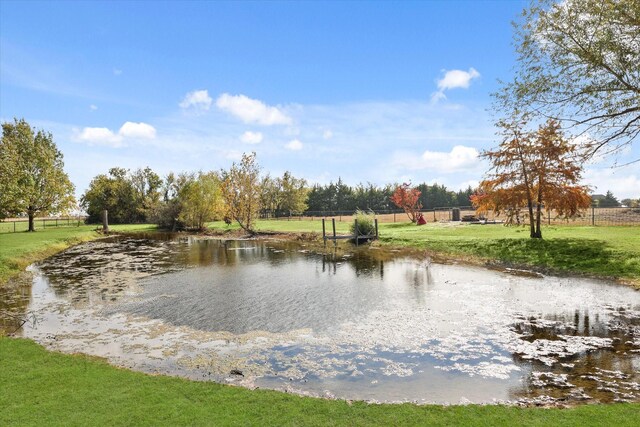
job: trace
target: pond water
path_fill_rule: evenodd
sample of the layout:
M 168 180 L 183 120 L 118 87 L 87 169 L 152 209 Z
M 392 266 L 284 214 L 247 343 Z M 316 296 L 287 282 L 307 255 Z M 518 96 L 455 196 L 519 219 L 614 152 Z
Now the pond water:
M 303 243 L 270 241 L 225 241 L 166 235 L 116 237 L 79 245 L 30 268 L 35 273 L 32 288 L 4 292 L 0 297 L 2 307 L 21 308 L 37 321 L 25 324 L 19 333 L 51 348 L 67 352 L 82 352 L 108 358 L 114 364 L 143 371 L 321 396 L 386 402 L 407 401 L 422 403 L 496 402 L 541 403 L 640 401 L 640 293 L 627 287 L 589 279 L 527 276 L 469 266 L 438 264 L 427 259 L 367 246 L 345 250 L 315 250 Z

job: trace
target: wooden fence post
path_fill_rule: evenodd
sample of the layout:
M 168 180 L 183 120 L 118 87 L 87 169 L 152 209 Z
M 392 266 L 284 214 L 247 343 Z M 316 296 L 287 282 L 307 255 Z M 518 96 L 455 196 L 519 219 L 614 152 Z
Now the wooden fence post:
M 325 218 L 322 218 L 322 228 L 323 240 L 326 247 L 326 235 L 325 222 Z
M 334 245 L 337 245 L 336 233 L 335 218 L 334 216 L 332 219 L 332 223 L 333 235 Z
M 107 232 L 109 231 L 108 220 L 108 211 L 103 209 L 102 214 L 103 228 L 103 232 Z

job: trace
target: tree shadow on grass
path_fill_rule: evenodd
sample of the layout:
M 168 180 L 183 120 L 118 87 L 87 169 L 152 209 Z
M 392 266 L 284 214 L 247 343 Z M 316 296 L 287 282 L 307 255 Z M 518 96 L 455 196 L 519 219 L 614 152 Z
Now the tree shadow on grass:
M 557 238 L 559 239 L 497 239 L 487 245 L 487 256 L 503 261 L 549 267 L 556 270 L 586 272 L 609 276 L 622 276 L 631 277 L 640 275 L 640 257 L 634 254 L 614 251 L 603 241 L 592 239 Z

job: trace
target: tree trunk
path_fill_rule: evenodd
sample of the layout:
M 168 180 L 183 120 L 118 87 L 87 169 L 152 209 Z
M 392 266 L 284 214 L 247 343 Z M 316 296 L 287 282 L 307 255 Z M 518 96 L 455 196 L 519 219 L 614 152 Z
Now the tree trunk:
M 28 227 L 28 232 L 33 232 L 35 231 L 34 222 L 34 212 L 30 211 L 28 211 L 28 218 L 29 222 Z
M 541 209 L 542 205 L 541 200 L 542 198 L 541 193 L 539 193 L 537 202 L 536 213 L 536 229 L 534 235 L 531 237 L 536 238 L 542 238 L 541 229 Z
M 533 212 L 533 206 L 529 195 L 528 198 L 528 208 L 529 216 L 530 234 L 530 238 L 536 238 L 535 221 L 534 213 Z

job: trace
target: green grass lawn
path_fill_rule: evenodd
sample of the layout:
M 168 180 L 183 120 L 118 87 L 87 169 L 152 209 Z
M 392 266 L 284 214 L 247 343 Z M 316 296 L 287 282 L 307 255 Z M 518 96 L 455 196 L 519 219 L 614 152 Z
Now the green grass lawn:
M 47 227 L 31 233 L 26 232 L 6 233 L 0 233 L 0 286 L 10 278 L 18 273 L 30 264 L 58 252 L 71 245 L 101 237 L 101 235 L 95 231 L 97 227 L 93 225 L 82 225 L 78 227 Z M 115 231 L 140 231 L 154 229 L 154 225 L 115 225 L 110 228 Z
M 431 223 L 424 226 L 416 226 L 410 223 L 382 223 L 379 227 L 381 244 L 421 248 L 434 253 L 467 259 L 471 257 L 481 260 L 492 260 L 524 267 L 531 266 L 555 272 L 584 273 L 591 275 L 624 279 L 640 285 L 640 226 L 551 226 L 543 228 L 543 239 L 529 239 L 528 228 L 497 225 L 478 225 L 464 224 L 453 226 L 447 224 Z M 283 232 L 322 232 L 322 225 L 320 220 L 296 220 L 286 221 L 264 220 L 257 223 L 257 230 Z M 223 222 L 209 223 L 210 228 L 219 230 L 236 229 L 235 225 L 228 227 Z M 336 222 L 337 233 L 347 234 L 349 222 Z M 327 221 L 327 231 L 332 226 Z
M 516 426 L 560 425 L 567 426 L 635 426 L 640 418 L 640 404 L 586 405 L 568 409 L 521 408 L 502 406 L 454 406 L 382 405 L 306 398 L 273 391 L 255 390 L 161 376 L 152 376 L 115 368 L 100 360 L 80 355 L 65 355 L 46 351 L 29 340 L 0 338 L 0 426 L 42 426 L 133 425 L 137 426 L 184 425 L 360 425 L 364 426 L 381 425 Z

